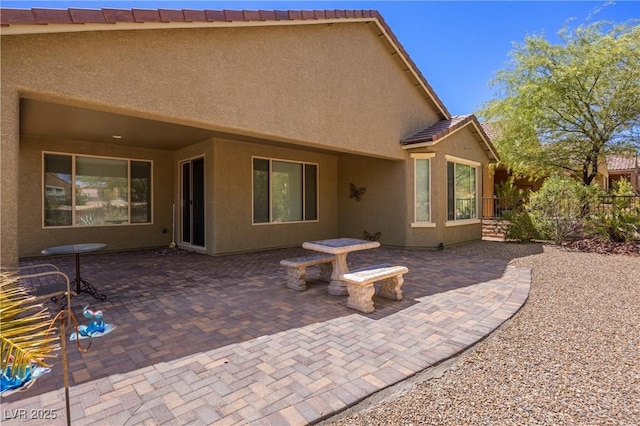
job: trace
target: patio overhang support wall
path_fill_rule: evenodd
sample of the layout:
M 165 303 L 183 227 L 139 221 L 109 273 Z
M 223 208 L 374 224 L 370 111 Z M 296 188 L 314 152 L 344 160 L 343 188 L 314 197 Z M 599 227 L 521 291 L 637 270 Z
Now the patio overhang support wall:
M 19 169 L 18 165 L 19 149 L 19 96 L 17 90 L 6 88 L 3 84 L 1 95 L 0 122 L 1 141 L 0 146 L 0 159 L 2 163 L 0 170 L 0 207 L 0 220 L 0 266 L 16 266 L 18 261 L 18 213 L 17 209 L 6 207 L 17 205 L 18 195 L 18 181 Z

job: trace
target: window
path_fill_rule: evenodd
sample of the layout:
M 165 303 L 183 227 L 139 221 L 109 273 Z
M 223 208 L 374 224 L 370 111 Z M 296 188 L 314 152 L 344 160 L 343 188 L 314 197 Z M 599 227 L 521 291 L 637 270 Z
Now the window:
M 253 223 L 274 223 L 312 221 L 317 220 L 317 182 L 318 166 L 314 164 L 275 160 L 260 158 L 253 158 Z
M 460 220 L 477 219 L 477 171 L 480 164 L 459 159 L 453 159 L 453 157 L 447 157 L 447 221 L 453 221 Z
M 412 154 L 414 161 L 414 191 L 415 213 L 414 226 L 421 224 L 427 224 L 431 223 L 431 172 L 431 159 L 435 154 L 426 154 Z
M 93 226 L 142 223 L 151 223 L 151 162 L 134 160 L 51 153 L 44 153 L 44 227 L 71 226 Z

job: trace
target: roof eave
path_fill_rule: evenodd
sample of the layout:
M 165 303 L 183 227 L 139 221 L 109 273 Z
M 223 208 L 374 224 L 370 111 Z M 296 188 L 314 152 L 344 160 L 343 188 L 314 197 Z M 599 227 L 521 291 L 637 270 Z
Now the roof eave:
M 409 150 L 411 149 L 429 147 L 433 146 L 438 142 L 436 141 L 424 141 L 426 142 L 409 143 L 401 145 L 401 148 L 405 150 Z
M 308 18 L 270 19 L 265 17 L 254 20 L 249 19 L 237 20 L 231 20 L 232 15 L 226 15 L 230 18 L 224 18 L 222 14 L 218 19 L 212 18 L 205 20 L 188 20 L 176 21 L 155 19 L 146 21 L 140 21 L 124 18 L 117 20 L 98 22 L 61 22 L 53 23 L 29 22 L 12 23 L 3 22 L 0 28 L 0 35 L 18 35 L 98 31 L 147 30 L 154 29 L 216 28 L 263 26 L 304 25 L 375 21 L 377 19 L 372 16 L 320 18 Z M 244 11 L 220 11 L 224 12 L 237 12 L 242 14 Z

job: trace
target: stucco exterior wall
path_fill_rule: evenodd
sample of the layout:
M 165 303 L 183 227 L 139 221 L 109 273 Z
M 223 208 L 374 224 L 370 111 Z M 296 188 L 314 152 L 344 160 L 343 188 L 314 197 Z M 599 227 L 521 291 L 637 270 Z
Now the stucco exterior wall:
M 57 98 L 66 103 L 193 125 L 240 134 L 269 136 L 279 140 L 332 148 L 398 159 L 403 156 L 396 142 L 438 119 L 383 43 L 365 23 L 346 23 L 337 25 L 314 25 L 166 30 L 116 31 L 9 36 L 2 36 L 2 61 L 3 85 L 20 90 L 24 96 Z
M 0 124 L 0 160 L 2 164 L 0 168 L 0 266 L 17 266 L 18 258 L 18 201 L 19 196 L 18 185 L 19 128 L 19 99 L 17 91 L 4 89 L 4 74 L 0 80 L 2 86 L 0 112 L 1 117 Z
M 33 175 L 33 147 L 22 147 L 19 141 L 19 97 L 25 97 L 188 125 L 297 145 L 398 160 L 407 157 L 397 142 L 440 119 L 410 78 L 386 41 L 375 33 L 375 27 L 365 23 L 330 24 L 226 28 L 88 32 L 1 36 L 2 88 L 2 179 L 0 196 L 2 201 L 2 264 L 11 264 L 20 256 L 33 255 L 44 245 L 56 244 L 66 238 L 79 242 L 87 239 L 109 241 L 123 237 L 122 247 L 128 247 L 129 230 L 112 228 L 107 231 L 77 230 L 59 237 L 48 234 L 38 241 L 40 231 L 26 229 L 35 223 L 32 218 L 18 222 L 17 212 L 35 207 L 18 189 L 17 153 L 25 148 L 26 176 Z M 289 239 L 251 232 L 259 246 L 282 245 L 316 235 L 324 237 L 337 231 L 337 220 L 327 213 L 328 223 L 320 230 L 307 231 L 302 225 Z M 228 242 L 223 226 L 214 226 L 207 237 L 217 251 L 242 250 L 246 245 Z M 172 194 L 161 196 L 157 219 L 170 229 Z M 170 241 L 166 234 L 156 236 L 157 228 L 146 237 L 149 245 Z M 94 147 L 98 150 L 121 152 L 122 148 Z M 67 151 L 92 150 L 81 144 Z M 168 176 L 164 173 L 154 184 L 161 185 Z M 162 188 L 176 188 L 175 179 Z M 344 229 L 356 229 L 351 224 L 345 223 Z M 372 230 L 383 226 L 372 222 Z M 166 152 L 158 157 L 166 162 Z M 223 216 L 215 215 L 217 225 Z M 168 165 L 174 170 L 177 162 Z
M 405 178 L 406 163 L 402 161 L 385 160 L 352 155 L 341 155 L 339 161 L 339 176 L 337 192 L 339 216 L 339 234 L 344 237 L 363 238 L 363 230 L 373 234 L 381 232 L 380 243 L 390 245 L 404 245 L 406 240 L 407 206 L 406 189 L 408 184 Z M 359 201 L 350 197 L 350 187 L 352 183 L 358 188 L 367 188 Z
M 213 208 L 212 227 L 214 246 L 207 251 L 219 254 L 291 246 L 299 246 L 305 241 L 338 237 L 337 217 L 338 213 L 336 193 L 338 170 L 338 161 L 335 155 L 241 142 L 216 139 L 214 143 L 213 168 L 215 186 L 211 185 L 213 196 Z M 318 165 L 318 220 L 301 223 L 253 224 L 252 172 L 253 156 L 282 160 L 287 160 L 314 163 Z
M 483 168 L 486 168 L 489 160 L 487 153 L 482 149 L 482 143 L 478 141 L 471 131 L 470 125 L 441 140 L 433 146 L 411 150 L 411 152 L 427 152 L 436 154 L 431 160 L 431 219 L 435 226 L 431 227 L 411 227 L 404 245 L 411 247 L 417 247 L 436 248 L 441 242 L 446 246 L 482 238 L 481 213 L 481 207 L 478 208 L 478 219 L 476 223 L 462 225 L 447 221 L 447 155 L 475 162 L 481 163 L 477 176 L 477 201 L 481 203 L 484 183 Z M 407 179 L 412 189 L 414 184 L 414 161 L 407 161 Z M 408 224 L 414 221 L 414 210 L 413 189 L 408 194 L 409 217 Z
M 24 138 L 20 145 L 19 163 L 20 175 L 18 182 L 18 215 L 19 257 L 39 256 L 42 249 L 52 246 L 82 243 L 102 242 L 107 244 L 109 249 L 122 249 L 163 246 L 169 244 L 171 240 L 173 192 L 164 188 L 171 188 L 174 180 L 173 167 L 173 154 L 169 151 L 124 147 L 118 145 L 96 144 L 87 142 L 38 138 Z M 146 160 L 152 161 L 153 173 L 152 177 L 153 193 L 153 224 L 147 224 L 75 227 L 43 227 L 43 214 L 42 210 L 43 198 L 43 151 Z

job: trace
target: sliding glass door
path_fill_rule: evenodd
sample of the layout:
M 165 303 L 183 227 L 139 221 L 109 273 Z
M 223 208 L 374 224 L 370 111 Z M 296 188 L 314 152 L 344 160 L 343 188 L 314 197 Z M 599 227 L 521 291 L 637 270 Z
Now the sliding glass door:
M 187 161 L 181 163 L 181 242 L 192 246 L 205 247 L 205 181 L 204 158 L 201 157 Z

